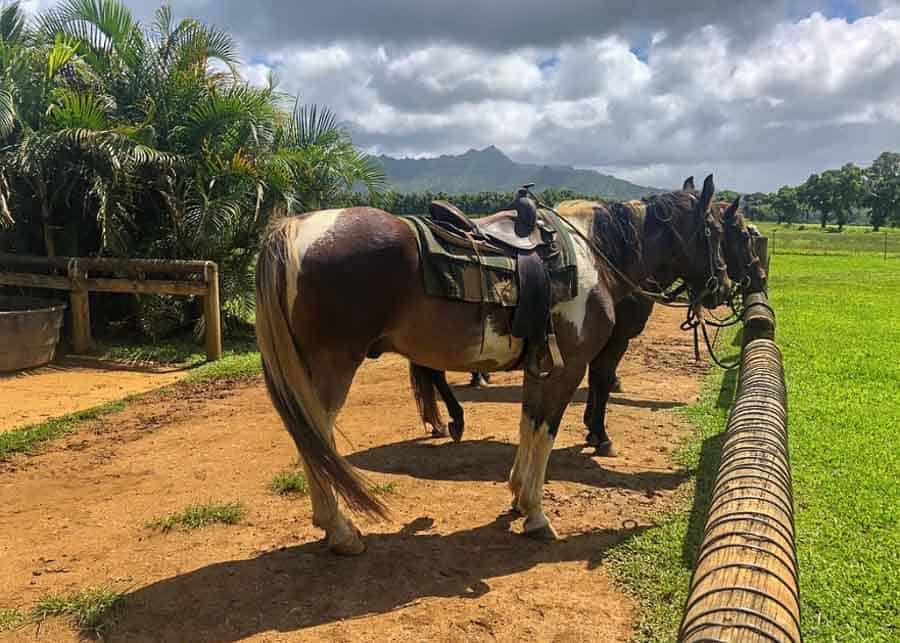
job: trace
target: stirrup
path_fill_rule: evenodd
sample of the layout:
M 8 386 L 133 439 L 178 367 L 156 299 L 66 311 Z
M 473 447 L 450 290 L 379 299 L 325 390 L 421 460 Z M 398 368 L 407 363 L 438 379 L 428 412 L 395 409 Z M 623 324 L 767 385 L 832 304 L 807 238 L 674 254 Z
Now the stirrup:
M 540 345 L 530 347 L 527 351 L 525 366 L 525 370 L 531 375 L 539 379 L 546 379 L 558 373 L 564 365 L 564 361 L 561 355 L 556 338 L 555 333 L 548 333 L 546 341 Z M 541 368 L 542 363 L 545 361 L 545 356 L 549 358 L 550 365 L 547 370 Z

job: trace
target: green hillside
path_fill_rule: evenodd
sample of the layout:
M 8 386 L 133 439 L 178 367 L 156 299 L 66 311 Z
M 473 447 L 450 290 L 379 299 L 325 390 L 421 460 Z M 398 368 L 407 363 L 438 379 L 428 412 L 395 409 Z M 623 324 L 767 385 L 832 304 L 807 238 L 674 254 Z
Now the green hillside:
M 583 194 L 597 194 L 620 200 L 640 197 L 663 191 L 658 189 L 639 185 L 591 170 L 577 169 L 571 167 L 524 164 L 514 162 L 493 145 L 481 150 L 472 150 L 457 156 L 444 155 L 435 158 L 415 159 L 398 159 L 387 156 L 377 157 L 390 179 L 392 189 L 402 192 L 443 192 L 451 194 L 472 193 L 489 191 L 508 192 L 525 183 L 535 183 L 538 190 L 550 188 L 566 189 Z

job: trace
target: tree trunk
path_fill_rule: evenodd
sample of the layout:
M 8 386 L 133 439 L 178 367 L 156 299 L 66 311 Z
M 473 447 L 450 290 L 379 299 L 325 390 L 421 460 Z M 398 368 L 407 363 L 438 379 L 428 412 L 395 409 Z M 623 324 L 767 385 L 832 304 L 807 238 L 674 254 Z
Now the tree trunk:
M 41 205 L 42 215 L 42 227 L 47 256 L 50 257 L 56 256 L 55 245 L 49 219 L 49 209 L 43 200 Z

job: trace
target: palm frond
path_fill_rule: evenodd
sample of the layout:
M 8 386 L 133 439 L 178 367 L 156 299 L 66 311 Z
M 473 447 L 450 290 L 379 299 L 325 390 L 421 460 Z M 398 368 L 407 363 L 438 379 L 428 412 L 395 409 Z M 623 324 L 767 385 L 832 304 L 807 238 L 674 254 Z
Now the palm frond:
M 25 13 L 21 8 L 19 2 L 13 2 L 4 6 L 0 6 L 0 41 L 7 43 L 19 43 L 23 41 L 27 21 Z
M 4 139 L 12 134 L 16 125 L 16 112 L 15 101 L 12 89 L 8 86 L 0 85 L 0 139 Z
M 51 105 L 47 112 L 50 122 L 55 129 L 87 130 L 102 130 L 108 127 L 107 111 L 108 107 L 97 94 L 75 92 L 64 90 L 60 92 L 58 102 Z

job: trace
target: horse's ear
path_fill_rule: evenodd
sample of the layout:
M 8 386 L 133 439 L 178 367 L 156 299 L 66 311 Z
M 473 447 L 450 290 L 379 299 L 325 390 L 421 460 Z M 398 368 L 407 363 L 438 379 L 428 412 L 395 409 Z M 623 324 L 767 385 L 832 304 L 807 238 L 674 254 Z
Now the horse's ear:
M 682 191 L 695 191 L 694 178 L 693 176 L 689 176 L 683 183 Z
M 712 174 L 709 174 L 704 181 L 703 187 L 700 199 L 700 208 L 701 212 L 705 212 L 709 209 L 715 190 L 715 188 Z
M 726 210 L 724 214 L 724 219 L 727 221 L 731 221 L 735 219 L 737 212 L 739 208 L 741 196 L 739 194 L 735 199 L 729 206 Z

